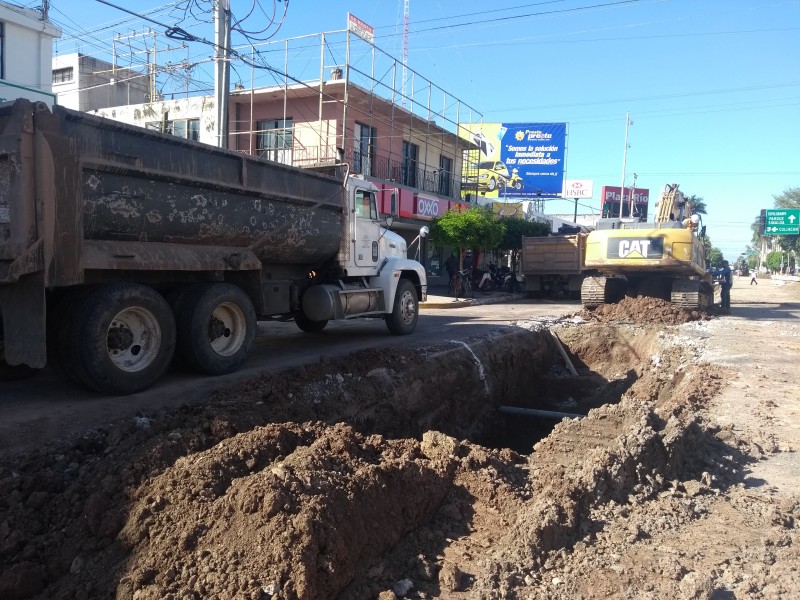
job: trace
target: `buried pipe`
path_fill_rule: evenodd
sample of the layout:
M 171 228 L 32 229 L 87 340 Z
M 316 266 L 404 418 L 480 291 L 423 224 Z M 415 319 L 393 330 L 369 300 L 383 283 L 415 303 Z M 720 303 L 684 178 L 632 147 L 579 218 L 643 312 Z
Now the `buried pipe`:
M 565 418 L 574 419 L 584 418 L 586 415 L 554 411 L 506 406 L 500 406 L 498 409 L 501 413 L 524 416 L 531 417 L 537 417 L 560 420 Z
M 570 359 L 560 339 L 555 331 L 549 330 L 561 355 L 565 362 L 568 369 L 572 375 L 577 377 L 578 373 L 574 365 Z

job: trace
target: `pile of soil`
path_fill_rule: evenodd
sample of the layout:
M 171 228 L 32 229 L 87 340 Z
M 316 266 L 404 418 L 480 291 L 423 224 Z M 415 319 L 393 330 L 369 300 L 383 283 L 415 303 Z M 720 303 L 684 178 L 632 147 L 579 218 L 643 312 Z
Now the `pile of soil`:
M 627 296 L 618 303 L 614 304 L 604 304 L 594 308 L 585 308 L 576 314 L 581 318 L 604 323 L 621 322 L 640 323 L 638 324 L 653 323 L 675 325 L 708 318 L 708 314 L 701 311 L 685 309 L 658 298 L 640 296 L 636 297 Z
M 489 395 L 492 370 L 528 371 L 544 379 L 560 365 L 542 349 L 550 332 L 523 332 L 482 342 L 496 353 L 472 349 L 455 356 L 444 346 L 422 352 L 384 351 L 336 360 L 281 376 L 268 376 L 220 394 L 214 403 L 167 411 L 93 431 L 65 446 L 43 447 L 20 456 L 0 456 L 0 599 L 277 599 L 281 600 L 435 598 L 527 599 L 684 598 L 790 598 L 800 594 L 800 509 L 798 400 L 793 375 L 800 344 L 800 326 L 789 322 L 740 318 L 734 317 L 690 322 L 681 326 L 566 324 L 558 333 L 580 372 L 574 389 L 591 382 L 599 399 L 611 388 L 619 400 L 596 407 L 584 419 L 564 420 L 525 454 L 505 448 Z M 487 377 L 476 386 L 476 366 L 487 366 Z M 493 432 L 496 449 L 478 443 Z M 516 390 L 493 390 L 505 402 Z M 800 310 L 800 303 L 781 306 L 780 311 Z M 445 353 L 449 370 L 434 363 Z M 770 342 L 770 359 L 758 346 Z

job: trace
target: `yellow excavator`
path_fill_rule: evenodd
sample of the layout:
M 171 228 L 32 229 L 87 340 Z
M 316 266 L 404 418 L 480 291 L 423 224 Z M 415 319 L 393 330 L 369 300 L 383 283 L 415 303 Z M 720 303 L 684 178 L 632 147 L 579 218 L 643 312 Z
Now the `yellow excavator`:
M 581 288 L 581 303 L 587 307 L 595 307 L 605 303 L 616 303 L 626 295 L 656 297 L 688 309 L 707 310 L 713 303 L 713 279 L 706 270 L 705 249 L 701 239 L 705 229 L 698 231 L 698 215 L 685 215 L 687 202 L 678 184 L 667 184 L 663 191 L 656 209 L 655 221 L 646 223 L 633 219 L 601 219 L 596 229 L 588 234 L 586 242 L 585 268 L 598 273 L 584 278 Z

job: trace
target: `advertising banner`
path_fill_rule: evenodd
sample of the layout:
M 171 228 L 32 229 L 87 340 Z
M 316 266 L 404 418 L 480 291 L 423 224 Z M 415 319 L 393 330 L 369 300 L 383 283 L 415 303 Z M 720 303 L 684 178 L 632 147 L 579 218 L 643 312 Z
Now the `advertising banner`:
M 620 186 L 602 186 L 601 213 L 604 218 L 613 217 L 630 217 L 630 200 L 631 188 L 625 187 L 624 202 L 620 213 Z M 634 217 L 646 218 L 648 214 L 649 202 L 649 189 L 643 188 L 633 188 L 634 213 Z
M 366 41 L 370 43 L 374 43 L 374 28 L 366 23 L 362 21 L 352 14 L 348 13 L 348 30 Z
M 469 158 L 462 166 L 462 197 L 468 194 L 490 198 L 560 198 L 563 189 L 566 134 L 566 123 L 475 123 L 462 125 L 459 135 L 475 144 L 478 148 L 469 152 Z

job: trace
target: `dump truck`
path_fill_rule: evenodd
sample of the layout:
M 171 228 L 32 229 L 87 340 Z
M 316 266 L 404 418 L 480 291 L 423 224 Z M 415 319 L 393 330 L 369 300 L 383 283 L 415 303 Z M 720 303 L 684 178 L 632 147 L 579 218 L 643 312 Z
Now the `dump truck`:
M 654 222 L 644 223 L 628 219 L 601 219 L 595 230 L 589 233 L 586 242 L 585 266 L 598 272 L 597 276 L 586 276 L 582 284 L 581 299 L 584 306 L 591 307 L 617 302 L 626 295 L 656 297 L 687 309 L 705 310 L 711 307 L 714 301 L 713 281 L 706 269 L 705 248 L 701 239 L 705 229 L 697 230 L 698 215 L 685 215 L 687 202 L 677 183 L 664 186 L 657 208 L 657 213 Z
M 384 319 L 391 334 L 410 334 L 418 324 L 419 304 L 428 294 L 423 265 L 406 257 L 406 242 L 379 219 L 376 199 L 380 192 L 372 183 L 338 168 L 338 176 L 297 168 L 63 108 L 21 99 L 0 105 L 0 364 L 6 372 L 41 368 L 50 363 L 79 384 L 102 393 L 124 395 L 147 389 L 176 361 L 197 372 L 217 375 L 236 371 L 250 356 L 258 320 L 293 321 L 304 332 L 320 332 L 330 320 L 367 317 Z
M 522 237 L 521 271 L 524 276 L 526 292 L 532 296 L 545 296 L 562 294 L 571 298 L 579 298 L 583 280 L 587 273 L 584 263 L 587 233 L 579 233 L 572 235 L 554 235 L 543 237 Z

